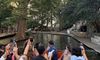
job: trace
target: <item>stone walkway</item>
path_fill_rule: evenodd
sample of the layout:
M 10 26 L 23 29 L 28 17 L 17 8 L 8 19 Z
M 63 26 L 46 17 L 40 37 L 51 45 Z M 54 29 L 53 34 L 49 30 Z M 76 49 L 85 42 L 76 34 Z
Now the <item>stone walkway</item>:
M 70 34 L 70 35 L 79 41 L 84 44 L 88 47 L 94 50 L 95 50 L 95 51 L 100 53 L 100 45 L 98 45 L 94 43 L 91 42 L 90 39 L 86 38 L 82 38 L 74 35 L 72 34 Z

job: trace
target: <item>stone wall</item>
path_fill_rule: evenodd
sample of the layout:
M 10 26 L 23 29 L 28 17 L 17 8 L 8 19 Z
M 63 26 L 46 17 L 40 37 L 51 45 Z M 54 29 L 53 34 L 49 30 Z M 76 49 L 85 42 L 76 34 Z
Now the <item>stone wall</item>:
M 95 37 L 91 37 L 91 42 L 95 43 L 96 44 L 100 45 L 100 36 L 93 36 Z

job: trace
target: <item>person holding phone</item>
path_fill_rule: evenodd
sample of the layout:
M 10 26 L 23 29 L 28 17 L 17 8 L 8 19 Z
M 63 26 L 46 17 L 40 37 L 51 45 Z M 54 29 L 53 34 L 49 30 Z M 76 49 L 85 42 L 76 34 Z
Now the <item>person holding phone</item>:
M 70 48 L 66 46 L 65 50 L 64 51 L 64 52 L 59 60 L 70 60 L 71 55 Z
M 87 57 L 85 49 L 83 45 L 81 45 L 81 52 L 82 54 L 85 59 L 86 60 L 88 60 L 88 57 Z
M 0 60 L 6 60 L 8 55 L 10 54 L 10 44 L 7 44 L 5 48 L 5 53 L 1 56 Z
M 4 53 L 4 46 L 2 45 L 0 45 L 0 58 Z
M 28 60 L 27 56 L 28 54 L 29 48 L 31 44 L 31 42 L 29 38 L 27 42 L 27 43 L 23 52 L 23 55 L 19 56 L 21 55 L 18 55 L 18 47 L 16 45 L 13 49 L 13 53 L 17 60 Z
M 57 51 L 57 50 L 54 45 L 54 43 L 51 39 L 51 41 L 49 41 L 48 46 L 48 48 L 46 49 L 48 53 L 48 59 L 50 55 L 51 60 L 58 60 Z M 51 57 L 52 55 L 52 59 Z
M 85 49 L 82 44 L 81 46 L 77 48 L 73 48 L 72 51 L 71 60 L 88 60 L 85 50 Z
M 39 45 L 36 49 L 38 53 L 39 54 L 32 59 L 33 60 L 46 60 L 45 56 L 44 58 L 44 53 L 45 49 L 43 45 Z
M 12 38 L 10 42 L 10 43 L 6 45 L 5 49 L 5 53 L 3 55 L 0 59 L 5 60 L 15 60 L 15 58 L 13 54 L 13 48 L 16 44 L 14 43 L 16 43 Z

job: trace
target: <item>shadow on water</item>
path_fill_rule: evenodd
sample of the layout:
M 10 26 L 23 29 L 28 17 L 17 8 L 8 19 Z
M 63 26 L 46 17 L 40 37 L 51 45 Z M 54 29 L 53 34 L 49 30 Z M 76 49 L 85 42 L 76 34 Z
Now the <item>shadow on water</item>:
M 48 34 L 44 34 L 40 33 L 42 34 L 36 33 L 38 34 L 33 34 L 34 38 L 33 41 L 34 43 L 38 42 L 42 42 L 45 46 L 46 48 L 48 44 L 48 41 L 53 40 L 57 49 L 60 50 L 62 50 L 63 51 L 67 45 L 68 46 L 71 48 L 75 47 L 79 47 L 80 46 L 80 42 L 73 38 L 68 36 L 62 35 L 56 35 Z M 100 60 L 100 54 L 96 52 L 88 47 L 84 45 L 86 49 L 87 57 L 88 55 L 89 60 Z M 20 50 L 21 53 L 23 50 L 23 45 L 25 44 L 22 44 L 26 41 L 22 41 L 18 42 L 18 43 Z

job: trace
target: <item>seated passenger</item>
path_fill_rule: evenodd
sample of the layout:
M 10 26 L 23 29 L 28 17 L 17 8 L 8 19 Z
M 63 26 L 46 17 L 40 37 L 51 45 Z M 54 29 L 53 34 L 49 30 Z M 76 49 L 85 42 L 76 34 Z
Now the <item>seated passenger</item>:
M 87 55 L 86 57 L 85 49 L 83 48 L 74 48 L 73 47 L 72 52 L 71 60 L 88 60 Z
M 1 56 L 0 60 L 6 60 L 8 55 L 10 54 L 10 44 L 7 44 L 5 48 L 5 53 Z
M 57 51 L 54 45 L 54 42 L 53 41 L 49 41 L 47 50 L 48 52 L 48 57 L 49 59 L 49 54 L 53 53 L 53 55 L 51 60 L 58 60 Z
M 29 38 L 27 44 L 25 48 L 22 56 L 18 55 L 18 50 L 17 46 L 13 48 L 13 53 L 17 60 L 28 60 L 27 56 L 29 49 L 29 48 L 31 44 L 31 42 Z
M 2 45 L 0 45 L 0 58 L 4 53 L 4 46 Z
M 37 50 L 39 54 L 38 56 L 34 57 L 35 58 L 31 60 L 46 60 L 44 56 L 44 52 L 45 50 L 44 46 L 41 45 L 37 47 Z
M 63 54 L 61 59 L 64 60 L 70 60 L 71 55 L 70 50 L 66 45 L 66 48 Z

